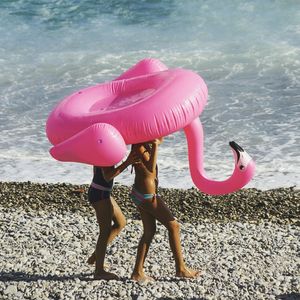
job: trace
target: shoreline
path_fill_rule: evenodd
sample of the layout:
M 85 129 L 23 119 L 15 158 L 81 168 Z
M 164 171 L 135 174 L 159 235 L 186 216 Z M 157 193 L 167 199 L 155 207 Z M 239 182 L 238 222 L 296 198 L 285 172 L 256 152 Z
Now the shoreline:
M 244 222 L 257 222 L 266 221 L 278 224 L 293 224 L 300 227 L 300 190 L 291 187 L 289 188 L 278 188 L 264 191 L 253 188 L 246 188 L 228 195 L 216 196 L 212 196 L 202 193 L 196 188 L 187 189 L 159 188 L 159 193 L 170 208 L 174 215 L 180 222 L 193 223 L 201 223 L 206 221 L 213 222 L 229 222 L 233 221 Z M 37 210 L 47 211 L 51 210 L 62 212 L 66 211 L 75 212 L 79 212 L 84 215 L 89 215 L 94 213 L 87 200 L 87 196 L 88 184 L 78 185 L 66 183 L 48 183 L 20 182 L 6 182 L 0 181 L 0 205 L 4 208 L 11 208 L 22 207 L 24 211 Z M 116 183 L 112 194 L 118 203 L 127 218 L 132 219 L 139 219 L 139 213 L 129 197 L 131 187 Z

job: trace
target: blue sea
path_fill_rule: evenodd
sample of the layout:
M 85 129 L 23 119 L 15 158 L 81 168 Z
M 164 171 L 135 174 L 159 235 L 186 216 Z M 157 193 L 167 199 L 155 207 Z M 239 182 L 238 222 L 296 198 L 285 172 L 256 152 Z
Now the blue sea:
M 91 167 L 83 164 L 57 162 L 49 154 L 50 145 L 45 134 L 45 125 L 48 115 L 56 104 L 67 95 L 84 87 L 111 80 L 144 57 L 158 58 L 170 68 L 180 67 L 193 70 L 203 77 L 208 87 L 209 96 L 207 105 L 200 117 L 205 130 L 205 169 L 209 178 L 222 181 L 229 176 L 233 169 L 233 157 L 227 142 L 234 139 L 255 159 L 257 167 L 256 176 L 247 186 L 265 190 L 276 187 L 299 186 L 300 174 L 300 0 L 152 0 L 52 0 L 0 0 L 0 181 L 19 181 L 89 183 L 92 175 Z M 160 183 L 163 187 L 189 188 L 193 186 L 189 171 L 186 138 L 181 130 L 166 138 L 159 155 Z M 118 182 L 130 185 L 134 176 L 127 170 L 117 178 Z

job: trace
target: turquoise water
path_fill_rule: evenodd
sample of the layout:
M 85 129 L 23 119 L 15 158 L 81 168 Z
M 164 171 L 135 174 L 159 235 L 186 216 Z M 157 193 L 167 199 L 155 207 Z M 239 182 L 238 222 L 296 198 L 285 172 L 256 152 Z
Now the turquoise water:
M 265 189 L 280 186 L 299 185 L 300 177 L 299 141 L 300 91 L 300 2 L 295 0 L 237 1 L 200 1 L 170 1 L 78 1 L 40 1 L 26 0 L 6 1 L 1 0 L 0 8 L 0 180 L 21 180 L 86 183 L 90 181 L 91 167 L 82 165 L 56 162 L 48 154 L 50 145 L 45 135 L 46 118 L 55 104 L 68 94 L 81 88 L 112 79 L 141 59 L 147 57 L 159 58 L 169 67 L 181 67 L 193 70 L 202 76 L 208 85 L 209 95 L 208 104 L 201 116 L 205 132 L 205 167 L 209 176 L 217 180 L 225 179 L 233 169 L 231 152 L 228 146 L 228 140 L 236 140 L 256 159 L 258 173 L 249 186 Z M 186 144 L 184 133 L 179 132 L 167 138 L 160 150 L 160 181 L 162 186 L 190 188 L 192 184 L 189 174 Z M 123 183 L 131 184 L 133 177 L 126 171 L 118 180 Z

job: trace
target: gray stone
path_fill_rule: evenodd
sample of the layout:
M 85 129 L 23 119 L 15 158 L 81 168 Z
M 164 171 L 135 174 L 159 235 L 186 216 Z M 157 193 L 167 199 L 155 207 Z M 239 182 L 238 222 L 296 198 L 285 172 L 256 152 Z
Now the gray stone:
M 13 295 L 17 293 L 17 286 L 15 285 L 8 285 L 4 291 L 4 294 L 7 295 Z

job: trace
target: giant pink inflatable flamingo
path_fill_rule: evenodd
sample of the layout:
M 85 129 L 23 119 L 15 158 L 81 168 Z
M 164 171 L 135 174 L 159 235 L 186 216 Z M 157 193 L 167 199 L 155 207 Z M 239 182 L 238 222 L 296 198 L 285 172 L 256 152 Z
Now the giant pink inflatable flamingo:
M 96 85 L 77 92 L 67 97 L 59 103 L 51 113 L 47 121 L 46 130 L 49 141 L 54 145 L 49 152 L 56 160 L 79 162 L 93 165 L 104 166 L 114 165 L 123 159 L 127 151 L 126 145 L 144 142 L 184 129 L 188 144 L 188 151 L 190 170 L 193 181 L 198 188 L 205 193 L 218 195 L 230 193 L 240 189 L 248 183 L 254 175 L 255 165 L 250 156 L 238 145 L 234 142 L 229 142 L 234 154 L 235 167 L 232 175 L 226 181 L 216 181 L 208 179 L 203 169 L 203 130 L 199 117 L 207 101 L 207 86 L 201 77 L 190 70 L 179 69 L 169 69 L 157 59 L 144 59 L 113 81 Z

